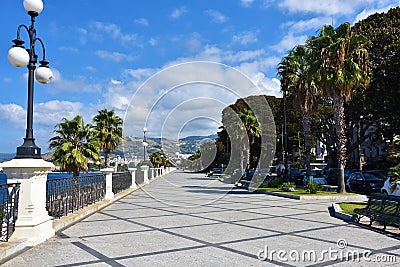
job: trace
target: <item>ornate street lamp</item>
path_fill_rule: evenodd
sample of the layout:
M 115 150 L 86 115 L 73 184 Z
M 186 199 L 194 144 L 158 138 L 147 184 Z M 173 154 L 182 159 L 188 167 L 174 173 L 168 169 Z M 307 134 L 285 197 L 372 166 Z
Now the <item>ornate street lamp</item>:
M 145 164 L 146 154 L 146 148 L 148 145 L 146 138 L 146 133 L 147 129 L 145 126 L 143 129 L 143 150 L 144 148 L 143 153 L 143 161 Z
M 36 30 L 34 27 L 35 19 L 43 9 L 43 2 L 40 0 L 24 0 L 23 4 L 31 18 L 31 24 L 29 27 L 22 24 L 18 26 L 17 34 L 17 38 L 12 41 L 14 44 L 8 53 L 8 59 L 11 64 L 17 67 L 27 66 L 28 70 L 28 94 L 27 117 L 26 135 L 24 139 L 24 143 L 19 147 L 17 149 L 16 158 L 41 158 L 41 149 L 35 145 L 33 134 L 33 106 L 34 84 L 34 75 L 38 82 L 45 84 L 49 83 L 53 77 L 52 71 L 48 67 L 49 62 L 45 59 L 45 48 L 41 39 L 36 36 Z M 38 57 L 35 51 L 35 45 L 37 41 L 41 44 L 43 57 L 41 61 L 39 61 L 39 67 L 35 72 L 37 60 Z M 27 49 L 23 46 L 25 42 L 20 39 L 20 29 L 25 28 L 29 36 L 29 46 Z

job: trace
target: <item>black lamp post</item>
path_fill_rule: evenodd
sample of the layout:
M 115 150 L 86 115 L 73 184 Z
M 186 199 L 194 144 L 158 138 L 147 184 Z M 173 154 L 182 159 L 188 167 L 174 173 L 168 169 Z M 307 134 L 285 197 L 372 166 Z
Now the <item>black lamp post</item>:
M 48 67 L 49 62 L 45 58 L 45 48 L 41 39 L 36 37 L 36 30 L 34 27 L 36 17 L 38 16 L 43 9 L 43 2 L 40 0 L 24 0 L 23 4 L 31 18 L 31 24 L 29 27 L 23 24 L 18 26 L 17 34 L 17 38 L 13 40 L 14 46 L 8 51 L 8 59 L 11 64 L 17 67 L 27 66 L 28 70 L 28 93 L 27 116 L 26 136 L 25 136 L 23 144 L 17 148 L 16 159 L 25 158 L 41 158 L 41 149 L 35 145 L 33 134 L 33 107 L 34 85 L 34 75 L 37 81 L 44 84 L 48 83 L 52 80 L 53 76 L 52 72 Z M 38 68 L 35 73 L 37 59 L 38 57 L 35 51 L 35 45 L 37 41 L 41 44 L 43 57 Z M 25 49 L 23 45 L 25 42 L 20 39 L 20 29 L 25 28 L 29 36 L 29 48 Z
M 283 111 L 284 121 L 283 138 L 284 156 L 284 176 L 283 174 L 284 181 L 289 182 L 289 177 L 288 162 L 288 158 L 287 135 L 287 125 L 286 100 L 287 94 L 286 90 L 283 90 Z

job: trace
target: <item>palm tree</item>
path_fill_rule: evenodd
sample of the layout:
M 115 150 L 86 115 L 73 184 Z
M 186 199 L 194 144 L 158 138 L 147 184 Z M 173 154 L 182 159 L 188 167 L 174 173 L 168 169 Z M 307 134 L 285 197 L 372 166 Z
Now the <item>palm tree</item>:
M 366 86 L 369 82 L 368 71 L 368 54 L 363 46 L 365 39 L 361 36 L 354 34 L 349 23 L 343 23 L 335 29 L 332 25 L 325 25 L 321 30 L 319 36 L 311 38 L 307 40 L 307 46 L 312 52 L 315 59 L 311 65 L 312 72 L 319 78 L 319 85 L 322 92 L 322 96 L 331 100 L 333 104 L 336 135 L 335 139 L 338 156 L 338 165 L 340 169 L 339 184 L 339 193 L 345 193 L 344 174 L 344 169 L 346 162 L 346 143 L 344 113 L 344 106 L 345 102 L 351 99 L 352 90 L 360 86 Z
M 305 176 L 310 177 L 311 168 L 310 164 L 311 158 L 311 147 L 310 143 L 311 131 L 311 124 L 310 117 L 315 107 L 317 93 L 315 84 L 310 74 L 310 68 L 308 51 L 305 46 L 299 45 L 290 51 L 288 56 L 287 56 L 278 64 L 278 74 L 281 78 L 281 90 L 286 92 L 289 96 L 293 96 L 295 104 L 302 114 L 303 129 L 304 135 L 306 160 L 305 160 L 307 172 Z
M 49 148 L 54 150 L 55 165 L 59 165 L 62 171 L 72 172 L 74 176 L 78 176 L 80 171 L 88 171 L 88 158 L 96 162 L 101 160 L 99 149 L 99 143 L 94 136 L 89 124 L 85 125 L 81 116 L 78 115 L 71 120 L 64 118 L 61 123 L 57 124 L 55 131 L 54 129 L 55 136 L 51 138 Z
M 169 164 L 168 160 L 164 153 L 161 151 L 157 151 L 155 152 L 151 153 L 149 157 L 151 162 L 154 167 L 168 166 Z
M 124 141 L 123 130 L 121 126 L 123 123 L 123 119 L 116 115 L 114 110 L 103 109 L 99 111 L 99 113 L 93 118 L 95 134 L 99 141 L 105 157 L 105 166 L 107 169 L 110 165 L 110 153 L 117 149 L 118 145 Z
M 255 140 L 261 136 L 261 126 L 256 117 L 251 109 L 244 109 L 240 111 L 238 115 L 243 124 L 244 127 L 247 134 L 242 136 L 242 139 L 248 138 L 249 142 L 249 146 L 247 148 L 246 144 L 248 143 L 243 140 L 242 141 L 244 151 L 246 154 L 246 162 L 250 167 L 251 161 L 250 145 L 254 144 Z

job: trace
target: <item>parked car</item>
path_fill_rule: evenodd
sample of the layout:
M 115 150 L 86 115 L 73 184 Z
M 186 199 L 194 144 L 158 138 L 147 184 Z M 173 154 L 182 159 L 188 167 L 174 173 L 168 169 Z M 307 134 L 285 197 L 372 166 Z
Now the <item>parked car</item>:
M 339 185 L 338 184 L 339 168 L 328 168 L 330 169 L 326 170 L 326 178 L 327 184 L 335 186 Z
M 353 173 L 352 173 L 347 181 L 346 185 L 346 189 L 351 192 L 366 194 L 368 195 L 372 193 L 381 192 L 381 188 L 383 187 L 386 177 L 378 172 L 368 171 L 358 171 Z
M 327 184 L 335 186 L 339 185 L 338 184 L 338 180 L 340 168 L 331 168 L 326 171 L 326 178 Z M 344 172 L 344 178 L 345 184 L 352 173 L 357 171 L 359 170 L 349 169 L 345 169 Z
M 383 187 L 381 189 L 381 193 L 391 195 L 400 196 L 400 181 L 392 182 L 390 182 L 390 177 L 389 179 L 388 177 L 384 183 Z
M 304 184 L 304 174 L 302 170 L 298 168 L 290 168 L 289 171 L 289 180 L 290 182 L 294 182 L 296 185 L 303 186 Z
M 208 177 L 215 176 L 219 176 L 225 171 L 221 168 L 214 168 L 205 175 Z
M 310 177 L 312 177 L 312 181 L 318 183 L 322 185 L 326 185 L 327 183 L 325 176 L 323 171 L 318 169 L 313 169 L 315 170 L 311 170 Z M 303 180 L 303 185 L 306 185 L 307 181 L 307 178 L 305 174 Z

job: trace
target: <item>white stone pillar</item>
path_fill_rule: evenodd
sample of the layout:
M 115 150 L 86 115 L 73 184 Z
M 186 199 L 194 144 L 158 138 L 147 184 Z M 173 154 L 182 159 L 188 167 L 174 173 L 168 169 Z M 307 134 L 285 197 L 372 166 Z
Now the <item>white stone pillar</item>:
M 0 164 L 0 168 L 2 168 L 8 179 L 12 179 L 16 182 L 21 183 L 20 188 L 18 208 L 18 218 L 17 218 L 15 231 L 12 236 L 16 238 L 27 239 L 27 245 L 32 246 L 36 245 L 55 235 L 55 232 L 52 226 L 52 217 L 49 216 L 46 207 L 46 189 L 47 173 L 54 169 L 55 165 L 42 159 L 13 159 L 13 160 L 6 162 Z
M 129 171 L 131 175 L 132 179 L 132 184 L 130 188 L 135 189 L 137 188 L 136 179 L 135 181 L 136 173 L 137 168 L 128 168 Z
M 114 172 L 114 168 L 106 168 L 99 171 L 103 172 L 106 176 L 106 190 L 105 199 L 108 200 L 113 200 L 114 198 L 114 194 L 112 191 L 112 173 Z
M 145 184 L 149 184 L 149 178 L 148 176 L 149 166 L 141 166 L 141 171 L 143 171 L 144 179 L 143 183 Z
M 151 180 L 156 178 L 155 171 L 157 169 L 153 168 L 150 168 L 150 172 L 149 179 Z

